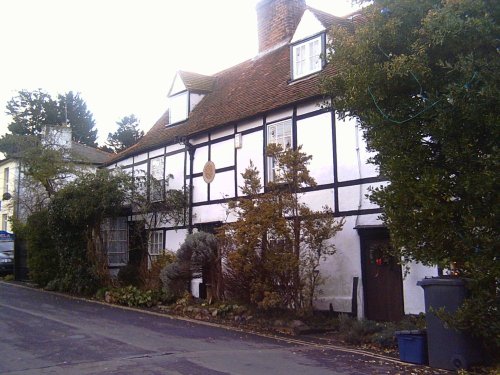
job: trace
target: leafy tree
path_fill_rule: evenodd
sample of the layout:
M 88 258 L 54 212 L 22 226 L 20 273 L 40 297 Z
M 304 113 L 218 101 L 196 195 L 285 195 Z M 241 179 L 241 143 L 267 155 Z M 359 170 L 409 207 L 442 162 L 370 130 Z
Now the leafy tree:
M 71 151 L 58 144 L 58 139 L 60 136 L 60 132 L 57 127 L 53 127 L 50 132 L 42 136 L 5 134 L 0 140 L 0 152 L 4 152 L 7 157 L 16 158 L 20 163 L 24 177 L 20 180 L 22 196 L 16 197 L 19 202 L 29 212 L 34 212 L 46 206 L 45 201 L 53 195 L 70 175 L 76 173 L 75 167 L 71 160 Z
M 96 146 L 97 132 L 92 114 L 87 108 L 85 101 L 77 93 L 76 95 L 71 91 L 63 95 L 59 95 L 56 101 L 47 93 L 39 89 L 34 91 L 22 90 L 7 103 L 6 114 L 12 117 L 12 121 L 7 127 L 13 135 L 20 135 L 41 136 L 44 126 L 49 125 L 60 125 L 69 122 L 72 129 L 72 139 L 77 142 L 94 147 Z
M 390 231 L 396 254 L 406 261 L 416 260 L 428 265 L 447 267 L 452 263 L 459 273 L 471 279 L 472 297 L 464 306 L 462 326 L 500 346 L 498 324 L 485 330 L 483 322 L 500 322 L 498 287 L 500 272 L 498 256 L 499 171 L 500 87 L 499 30 L 500 3 L 496 1 L 472 0 L 443 1 L 439 0 L 376 0 L 373 5 L 364 9 L 363 22 L 355 22 L 352 28 L 337 28 L 331 33 L 332 40 L 327 58 L 336 68 L 336 74 L 324 80 L 323 90 L 333 98 L 333 107 L 345 114 L 357 117 L 364 131 L 368 147 L 377 153 L 372 162 L 379 166 L 381 175 L 389 180 L 391 184 L 372 190 L 371 199 L 385 209 L 382 217 Z
M 93 147 L 97 147 L 97 129 L 95 129 L 95 122 L 93 118 L 93 114 L 88 110 L 85 101 L 80 97 L 79 93 L 74 94 L 71 90 L 63 95 L 58 95 L 58 124 L 63 124 L 68 121 L 72 130 L 72 139 L 77 142 L 83 144 Z
M 87 174 L 68 184 L 55 194 L 49 205 L 49 226 L 59 253 L 60 265 L 60 273 L 55 278 L 58 289 L 78 293 L 92 293 L 99 285 L 106 285 L 109 281 L 109 273 L 101 228 L 105 218 L 123 215 L 123 208 L 130 202 L 133 180 L 128 174 L 101 169 L 95 174 Z
M 117 122 L 118 128 L 116 132 L 108 134 L 107 142 L 110 148 L 116 153 L 121 151 L 129 147 L 138 142 L 139 139 L 144 135 L 144 131 L 138 129 L 139 125 L 139 121 L 133 113 L 131 115 L 123 117 L 121 120 Z
M 44 125 L 52 124 L 56 124 L 58 120 L 57 102 L 53 100 L 49 94 L 39 89 L 34 91 L 22 90 L 18 92 L 18 95 L 9 100 L 6 107 L 6 114 L 12 117 L 12 121 L 8 126 L 9 131 L 13 134 L 22 135 L 41 135 Z
M 319 272 L 320 262 L 325 256 L 335 254 L 336 248 L 330 240 L 343 225 L 343 220 L 335 220 L 333 213 L 326 205 L 320 212 L 312 210 L 300 200 L 302 188 L 315 186 L 315 180 L 310 176 L 307 166 L 311 157 L 302 152 L 300 147 L 296 150 L 288 148 L 284 150 L 278 145 L 270 145 L 267 151 L 267 156 L 275 158 L 277 167 L 274 181 L 269 183 L 264 194 L 257 168 L 251 164 L 242 175 L 244 179 L 242 190 L 244 197 L 228 204 L 228 212 L 236 217 L 236 221 L 227 224 L 222 228 L 221 239 L 225 249 L 226 263 L 225 284 L 229 295 L 249 303 L 257 304 L 260 308 L 290 308 L 311 310 L 314 299 L 318 292 L 317 286 L 322 282 Z

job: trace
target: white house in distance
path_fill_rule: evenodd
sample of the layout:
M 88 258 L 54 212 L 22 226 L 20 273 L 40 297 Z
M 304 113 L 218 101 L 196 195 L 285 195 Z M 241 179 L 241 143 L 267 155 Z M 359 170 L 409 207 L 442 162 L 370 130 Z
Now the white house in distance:
M 319 91 L 319 81 L 322 74 L 335 74 L 335 67 L 325 63 L 324 56 L 328 30 L 335 24 L 348 24 L 355 22 L 355 18 L 339 18 L 307 6 L 304 0 L 262 0 L 257 4 L 259 53 L 252 59 L 210 76 L 180 71 L 175 77 L 168 93 L 170 107 L 145 136 L 135 145 L 114 157 L 108 164 L 108 169 L 121 168 L 135 176 L 151 176 L 164 181 L 166 175 L 174 175 L 167 188 L 183 188 L 191 192 L 188 218 L 182 226 L 162 225 L 145 229 L 150 232 L 149 253 L 154 256 L 162 249 L 177 250 L 189 231 L 198 230 L 211 231 L 225 220 L 224 201 L 241 196 L 242 174 L 252 161 L 260 172 L 264 185 L 273 177 L 272 167 L 265 155 L 266 144 L 277 143 L 291 147 L 302 145 L 304 152 L 313 156 L 309 169 L 318 185 L 304 192 L 304 199 L 314 210 L 329 204 L 336 216 L 345 218 L 344 229 L 333 239 L 339 251 L 322 263 L 321 272 L 327 279 L 315 308 L 350 313 L 373 320 L 396 320 L 404 314 L 418 313 L 424 310 L 423 292 L 415 283 L 425 276 L 435 276 L 436 270 L 412 264 L 409 275 L 404 276 L 401 267 L 393 261 L 384 259 L 378 254 L 380 247 L 388 243 L 388 233 L 378 218 L 381 210 L 366 198 L 369 187 L 384 184 L 374 166 L 366 163 L 368 156 L 361 133 L 354 119 L 340 120 L 335 110 L 321 105 L 326 101 Z
M 0 161 L 0 185 L 2 193 L 0 200 L 1 229 L 12 233 L 11 218 L 24 220 L 42 204 L 46 204 L 46 195 L 42 186 L 34 186 L 24 173 L 23 158 L 21 154 L 16 157 L 11 157 Z M 56 148 L 64 151 L 64 156 L 75 169 L 81 172 L 93 173 L 109 158 L 111 154 L 95 148 L 72 141 L 72 132 L 69 126 L 46 126 L 40 140 L 44 147 Z M 24 246 L 16 245 L 15 256 L 15 271 L 16 279 L 27 279 L 27 252 Z M 76 178 L 75 174 L 71 173 L 60 177 L 60 186 Z

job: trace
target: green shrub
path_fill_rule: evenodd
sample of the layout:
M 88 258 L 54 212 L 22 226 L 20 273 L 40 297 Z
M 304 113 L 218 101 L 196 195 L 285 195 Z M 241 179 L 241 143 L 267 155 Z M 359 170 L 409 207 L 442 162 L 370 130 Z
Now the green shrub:
M 45 209 L 40 211 L 35 212 L 28 217 L 26 224 L 18 222 L 14 222 L 14 230 L 19 239 L 25 241 L 27 249 L 28 258 L 29 276 L 31 280 L 43 288 L 52 280 L 58 277 L 60 272 L 59 254 L 52 235 L 50 228 L 47 224 L 49 217 L 49 211 Z
M 95 297 L 96 299 L 101 301 L 105 300 L 106 291 L 107 293 L 110 289 L 107 287 L 102 287 L 98 289 L 95 295 Z
M 117 277 L 119 282 L 121 286 L 125 287 L 130 285 L 138 287 L 140 282 L 139 277 L 139 270 L 138 266 L 133 265 L 129 264 L 121 268 L 118 273 Z
M 160 298 L 160 293 L 155 291 L 151 290 L 142 291 L 134 286 L 130 285 L 125 287 L 114 289 L 110 291 L 111 296 L 111 300 L 119 304 L 132 307 L 150 307 L 157 304 Z

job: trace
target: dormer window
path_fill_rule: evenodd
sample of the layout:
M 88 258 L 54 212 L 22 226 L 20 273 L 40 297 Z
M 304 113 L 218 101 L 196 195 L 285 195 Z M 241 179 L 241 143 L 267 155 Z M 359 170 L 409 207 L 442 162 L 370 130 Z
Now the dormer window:
M 172 85 L 168 94 L 169 102 L 169 124 L 173 125 L 187 120 L 190 113 L 203 98 L 206 95 L 212 92 L 215 80 L 214 77 L 202 75 L 201 74 L 179 71 L 174 78 Z
M 187 90 L 183 92 L 175 95 L 169 98 L 170 104 L 170 119 L 169 124 L 174 124 L 186 120 L 188 117 L 188 111 L 189 105 L 188 100 L 189 94 Z
M 294 80 L 322 70 L 323 65 L 323 59 L 322 59 L 324 48 L 324 34 L 320 34 L 305 41 L 297 43 L 291 47 L 292 67 L 292 77 Z

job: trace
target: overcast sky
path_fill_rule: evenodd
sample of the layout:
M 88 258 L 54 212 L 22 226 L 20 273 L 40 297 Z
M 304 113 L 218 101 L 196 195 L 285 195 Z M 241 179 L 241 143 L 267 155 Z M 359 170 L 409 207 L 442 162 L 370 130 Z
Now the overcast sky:
M 257 35 L 255 6 L 258 0 L 0 0 L 0 134 L 6 133 L 9 119 L 4 113 L 7 101 L 21 89 L 34 90 L 40 88 L 54 96 L 69 91 L 79 92 L 94 116 L 100 144 L 104 144 L 108 134 L 116 130 L 116 122 L 125 116 L 133 113 L 141 120 L 141 128 L 147 131 L 166 109 L 166 95 L 176 71 L 180 69 L 209 75 L 253 57 L 257 51 Z M 307 0 L 308 5 L 340 16 L 351 12 L 351 0 Z

